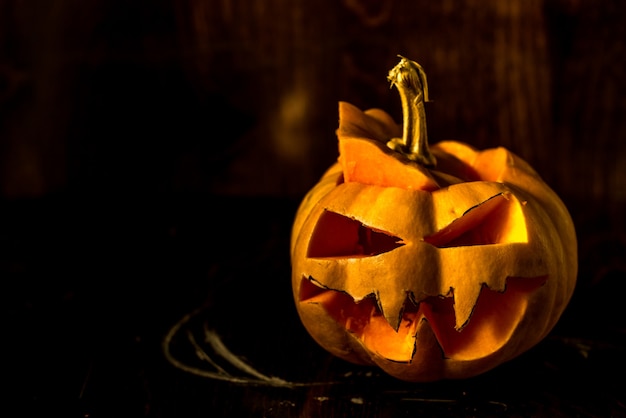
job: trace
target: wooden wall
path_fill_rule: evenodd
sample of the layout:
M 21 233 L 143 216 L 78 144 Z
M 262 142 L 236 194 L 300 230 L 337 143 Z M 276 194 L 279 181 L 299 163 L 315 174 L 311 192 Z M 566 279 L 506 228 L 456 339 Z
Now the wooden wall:
M 4 196 L 39 195 L 75 186 L 121 188 L 125 179 L 146 188 L 215 190 L 227 193 L 297 195 L 303 193 L 335 155 L 336 102 L 343 99 L 362 107 L 383 107 L 399 118 L 399 99 L 384 78 L 400 54 L 419 61 L 427 71 L 433 101 L 428 108 L 431 141 L 454 138 L 482 147 L 505 145 L 533 163 L 553 186 L 569 196 L 626 199 L 625 124 L 622 117 L 625 107 L 626 4 L 615 0 L 555 0 L 395 1 L 353 0 L 309 2 L 218 0 L 80 2 L 68 0 L 22 2 L 3 0 L 0 4 L 0 97 L 2 128 L 2 190 Z

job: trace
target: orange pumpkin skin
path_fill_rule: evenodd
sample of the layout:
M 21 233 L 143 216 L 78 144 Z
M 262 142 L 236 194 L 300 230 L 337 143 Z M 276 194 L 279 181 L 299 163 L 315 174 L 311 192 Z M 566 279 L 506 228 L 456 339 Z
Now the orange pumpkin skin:
M 292 283 L 294 300 L 303 325 L 318 344 L 336 356 L 356 364 L 376 365 L 389 374 L 406 381 L 428 381 L 470 377 L 487 371 L 527 351 L 545 337 L 555 325 L 572 296 L 577 274 L 577 245 L 573 222 L 563 202 L 525 161 L 502 147 L 480 151 L 460 142 L 444 141 L 429 147 L 437 162 L 436 168 L 427 169 L 384 147 L 387 140 L 400 134 L 401 128 L 382 110 L 361 111 L 348 103 L 340 103 L 339 161 L 332 165 L 301 202 L 294 220 L 291 241 Z

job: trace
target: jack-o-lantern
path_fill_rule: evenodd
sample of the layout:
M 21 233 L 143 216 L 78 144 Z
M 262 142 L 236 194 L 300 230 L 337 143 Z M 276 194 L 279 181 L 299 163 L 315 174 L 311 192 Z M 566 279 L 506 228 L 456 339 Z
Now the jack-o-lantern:
M 404 58 L 389 73 L 389 80 L 398 88 L 403 104 L 403 126 L 398 126 L 388 114 L 378 108 L 364 112 L 343 101 L 339 106 L 339 158 L 303 200 L 294 219 L 291 243 L 293 293 L 300 319 L 311 336 L 330 353 L 354 363 L 376 365 L 389 374 L 410 382 L 475 376 L 521 354 L 542 340 L 554 327 L 573 293 L 577 272 L 576 237 L 571 217 L 561 200 L 526 162 L 502 147 L 480 151 L 460 142 L 447 141 L 427 146 L 424 103 L 427 99 L 426 78 L 419 64 Z

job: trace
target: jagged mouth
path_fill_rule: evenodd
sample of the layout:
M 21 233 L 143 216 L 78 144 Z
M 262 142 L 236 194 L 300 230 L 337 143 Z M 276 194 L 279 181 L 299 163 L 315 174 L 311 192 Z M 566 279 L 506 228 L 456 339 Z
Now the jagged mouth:
M 300 290 L 300 304 L 320 304 L 331 317 L 340 324 L 369 350 L 391 361 L 410 363 L 420 341 L 419 332 L 420 324 L 425 320 L 432 330 L 445 358 L 463 360 L 478 359 L 493 353 L 503 346 L 509 339 L 524 315 L 528 300 L 527 295 L 541 287 L 547 281 L 547 276 L 528 278 L 509 277 L 504 292 L 494 291 L 483 285 L 469 320 L 459 328 L 456 328 L 453 290 L 447 295 L 427 297 L 417 302 L 408 294 L 402 310 L 398 328 L 394 329 L 385 318 L 378 305 L 374 294 L 357 301 L 345 292 L 326 288 L 311 278 L 302 278 Z

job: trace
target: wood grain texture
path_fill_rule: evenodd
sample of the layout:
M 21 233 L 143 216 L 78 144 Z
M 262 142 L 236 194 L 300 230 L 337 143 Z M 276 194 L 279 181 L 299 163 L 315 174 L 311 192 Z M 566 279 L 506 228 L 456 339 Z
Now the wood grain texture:
M 433 102 L 428 106 L 431 140 L 454 138 L 481 148 L 503 144 L 531 162 L 559 192 L 584 199 L 590 192 L 594 198 L 625 199 L 624 147 L 619 139 L 624 133 L 624 27 L 625 6 L 614 0 L 585 2 L 557 0 L 403 2 L 354 0 L 286 3 L 276 0 L 259 2 L 229 1 L 138 2 L 132 6 L 119 2 L 93 2 L 88 5 L 67 0 L 49 3 L 46 10 L 19 2 L 4 0 L 0 41 L 2 55 L 3 185 L 4 195 L 43 194 L 72 184 L 73 176 L 83 176 L 83 160 L 98 158 L 98 139 L 85 135 L 90 125 L 105 120 L 124 136 L 123 123 L 148 123 L 142 127 L 167 149 L 176 141 L 176 124 L 187 121 L 175 110 L 181 106 L 197 110 L 194 132 L 178 129 L 192 143 L 202 143 L 203 156 L 210 161 L 213 143 L 238 143 L 235 154 L 220 155 L 229 168 L 224 172 L 195 173 L 199 178 L 188 182 L 227 193 L 302 194 L 335 154 L 336 101 L 345 100 L 362 107 L 383 107 L 399 118 L 399 99 L 384 78 L 400 53 L 420 62 L 427 71 Z M 215 138 L 211 129 L 225 120 L 212 120 L 209 108 L 221 103 L 197 103 L 219 97 L 234 107 L 231 123 L 238 124 L 239 112 L 252 120 L 251 127 L 238 137 Z M 141 115 L 157 108 L 171 120 L 170 138 L 156 128 L 164 120 L 141 120 Z M 134 100 L 136 119 L 115 113 L 129 100 Z M 585 165 L 590 173 L 586 176 L 573 176 L 571 170 Z M 193 159 L 180 151 L 167 160 Z M 127 137 L 131 147 L 142 140 Z M 109 144 L 114 155 L 121 144 Z M 168 181 L 157 175 L 153 183 Z M 92 115 L 106 113 L 96 121 Z M 76 165 L 78 174 L 68 173 Z

